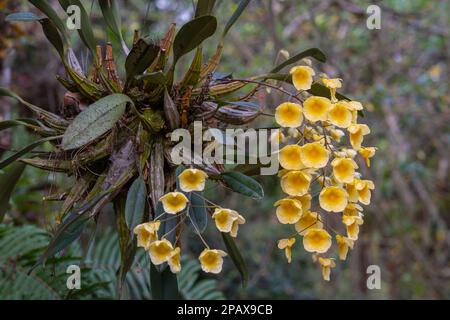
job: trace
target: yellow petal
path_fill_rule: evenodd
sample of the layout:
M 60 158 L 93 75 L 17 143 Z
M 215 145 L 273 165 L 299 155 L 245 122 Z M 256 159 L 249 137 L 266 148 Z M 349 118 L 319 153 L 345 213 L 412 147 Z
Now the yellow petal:
M 197 169 L 186 169 L 178 176 L 180 184 L 180 189 L 185 192 L 199 191 L 203 191 L 205 186 L 205 180 L 206 182 L 207 175 L 204 171 Z
M 325 167 L 328 163 L 329 157 L 330 152 L 323 145 L 318 142 L 314 142 L 312 143 L 308 143 L 304 144 L 301 148 L 301 161 L 306 167 L 311 168 L 316 168 L 316 169 Z
M 331 107 L 331 101 L 323 97 L 313 96 L 306 99 L 303 104 L 304 108 L 303 112 L 306 119 L 312 122 L 321 121 L 326 121 L 328 117 L 328 113 Z
M 280 223 L 285 224 L 294 224 L 301 218 L 302 214 L 302 207 L 301 202 L 294 199 L 286 198 L 278 201 L 273 205 L 277 206 L 276 213 L 278 219 Z
M 279 125 L 283 127 L 294 128 L 298 127 L 302 124 L 303 120 L 303 114 L 301 105 L 294 103 L 286 102 L 281 104 L 276 108 L 275 117 L 276 121 Z
M 175 214 L 185 209 L 188 202 L 187 198 L 183 193 L 179 192 L 170 192 L 160 198 L 161 203 L 162 201 L 163 207 L 165 212 L 171 214 Z
M 301 147 L 297 145 L 289 145 L 282 148 L 279 153 L 279 162 L 282 167 L 288 170 L 299 170 L 303 168 L 304 167 L 301 161 Z
M 220 250 L 212 249 L 204 249 L 200 255 L 199 260 L 201 264 L 202 269 L 204 272 L 217 274 L 221 272 L 223 263 L 223 258 L 227 255 L 224 251 Z
M 322 229 L 313 228 L 308 230 L 305 234 L 303 238 L 303 245 L 306 251 L 310 252 L 323 253 L 327 252 L 330 247 L 332 243 L 330 234 L 326 230 Z
M 173 250 L 173 246 L 172 245 L 168 240 L 164 239 L 156 241 L 155 241 L 150 244 L 149 251 L 148 250 L 152 263 L 155 265 L 159 265 L 167 261 L 169 258 Z
M 319 201 L 321 208 L 327 211 L 332 212 L 342 212 L 346 208 L 348 201 L 348 193 L 344 189 L 334 186 L 330 186 L 332 187 L 327 187 L 323 188 L 319 196 Z
M 313 77 L 315 74 L 314 70 L 310 67 L 306 66 L 297 66 L 292 68 L 291 67 L 290 73 L 292 76 L 292 80 L 294 87 L 298 90 L 309 90 L 311 87 L 313 81 Z

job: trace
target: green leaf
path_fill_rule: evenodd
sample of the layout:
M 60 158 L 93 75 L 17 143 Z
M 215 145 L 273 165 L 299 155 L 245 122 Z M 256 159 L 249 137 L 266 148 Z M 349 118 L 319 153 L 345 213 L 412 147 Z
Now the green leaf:
M 29 12 L 20 12 L 16 13 L 13 13 L 6 16 L 5 21 L 9 22 L 24 21 L 38 21 L 43 18 L 41 17 L 39 17 L 33 13 Z
M 210 15 L 211 14 L 215 4 L 215 0 L 198 0 L 195 12 L 195 18 L 206 15 Z
M 316 48 L 313 48 L 306 50 L 295 55 L 290 58 L 277 66 L 271 70 L 271 73 L 276 73 L 285 67 L 294 63 L 295 63 L 300 60 L 307 57 L 312 57 L 321 62 L 326 62 L 326 57 L 324 53 L 320 50 Z
M 121 30 L 121 17 L 119 11 L 118 5 L 118 1 L 114 0 L 99 0 L 99 4 L 102 12 L 102 14 L 106 23 L 113 33 L 119 40 L 121 42 L 122 48 L 125 54 L 129 54 L 129 50 L 123 38 Z
M 65 58 L 65 48 L 63 38 L 62 40 L 61 35 L 54 24 L 50 19 L 46 18 L 39 20 L 43 29 L 43 31 L 46 37 L 49 41 L 54 47 L 57 51 L 63 61 Z
M 206 229 L 208 222 L 208 214 L 206 210 L 206 205 L 205 200 L 201 197 L 201 193 L 195 192 L 191 192 L 186 195 L 189 200 L 189 215 L 190 219 L 185 220 L 187 225 L 194 224 L 194 230 L 198 230 L 198 232 L 203 233 Z
M 147 84 L 158 84 L 165 85 L 166 81 L 166 79 L 165 74 L 161 71 L 157 71 L 155 72 L 154 72 L 142 75 L 139 75 L 134 78 L 137 80 L 141 80 L 145 82 Z
M 222 34 L 222 38 L 224 38 L 229 31 L 233 25 L 238 19 L 247 6 L 250 2 L 250 0 L 241 0 L 237 8 L 228 21 L 226 25 Z
M 113 94 L 96 101 L 78 115 L 68 127 L 64 134 L 62 142 L 62 147 L 64 150 L 68 150 L 80 147 L 97 138 L 111 129 L 122 116 L 125 111 L 127 103 L 133 103 L 129 97 L 123 94 Z
M 1 169 L 7 166 L 15 161 L 38 146 L 45 142 L 54 140 L 59 139 L 63 136 L 55 136 L 53 137 L 49 137 L 41 139 L 38 140 L 34 142 L 23 148 L 7 158 L 1 161 L 0 162 L 0 169 Z
M 255 199 L 262 199 L 264 196 L 264 192 L 262 186 L 254 179 L 245 175 L 245 174 L 238 172 L 226 172 L 221 174 L 222 177 L 226 184 L 234 191 Z
M 176 274 L 172 273 L 168 267 L 161 272 L 159 272 L 155 266 L 151 263 L 150 271 L 151 291 L 153 300 L 175 300 L 180 298 L 179 295 L 178 283 Z
M 5 214 L 9 207 L 9 200 L 13 190 L 23 172 L 26 165 L 22 163 L 15 163 L 6 170 L 0 173 L 0 177 L 2 184 L 0 190 L 0 223 L 2 222 Z
M 137 177 L 128 191 L 126 202 L 125 211 L 125 217 L 128 228 L 131 230 L 136 226 L 142 222 L 143 217 L 145 209 L 147 193 L 146 186 L 144 181 L 141 177 Z
M 307 91 L 311 94 L 317 96 L 325 97 L 330 99 L 331 97 L 330 90 L 326 87 L 323 85 L 319 83 L 313 83 L 311 87 L 312 88 Z M 336 98 L 340 100 L 351 100 L 351 99 L 339 93 L 336 93 Z
M 29 127 L 29 128 L 41 126 L 41 125 L 37 120 L 29 118 L 25 118 L 21 119 L 11 120 L 1 121 L 0 124 L 0 131 L 8 129 L 12 127 L 21 126 Z
M 149 43 L 143 39 L 139 39 L 134 45 L 132 49 L 126 58 L 125 65 L 127 81 L 129 81 L 135 76 L 143 73 L 158 56 L 160 48 L 157 44 Z
M 247 283 L 248 279 L 248 269 L 244 259 L 243 258 L 238 248 L 235 243 L 234 239 L 228 234 L 230 233 L 221 233 L 224 242 L 227 249 L 228 254 L 232 260 L 239 272 L 241 276 L 242 285 L 245 287 Z
M 161 220 L 161 222 L 160 227 L 158 231 L 158 237 L 160 238 L 164 237 L 165 238 L 172 243 L 175 243 L 176 238 L 176 234 L 177 218 L 164 212 L 163 206 L 160 200 L 157 204 L 156 209 L 156 215 L 154 216 L 159 216 Z M 167 219 L 167 218 L 171 218 L 172 219 Z
M 208 15 L 203 16 L 199 17 L 192 20 L 183 25 L 178 32 L 175 37 L 173 47 L 174 60 L 173 67 L 182 55 L 183 56 L 197 47 L 206 39 L 213 35 L 215 33 L 217 26 L 217 21 L 215 17 Z
M 64 38 L 66 37 L 66 31 L 65 24 L 48 2 L 49 1 L 35 0 L 29 0 L 30 4 L 31 3 L 49 18 L 53 23 Z

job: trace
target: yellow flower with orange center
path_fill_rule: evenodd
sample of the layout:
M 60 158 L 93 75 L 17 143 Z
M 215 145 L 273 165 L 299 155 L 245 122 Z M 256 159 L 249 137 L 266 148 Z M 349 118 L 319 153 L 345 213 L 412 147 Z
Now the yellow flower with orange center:
M 205 186 L 207 175 L 204 171 L 197 169 L 186 169 L 178 176 L 180 185 L 180 189 L 185 192 L 199 191 L 203 191 Z
M 349 248 L 352 249 L 353 249 L 354 243 L 354 241 L 348 238 L 341 235 L 336 235 L 336 239 L 338 246 L 338 251 L 340 260 L 346 260 Z
M 334 268 L 336 265 L 334 259 L 330 258 L 327 258 L 319 257 L 319 262 L 322 267 L 322 275 L 324 280 L 326 281 L 330 281 L 330 278 L 331 268 Z
M 347 129 L 349 133 L 350 138 L 350 142 L 352 146 L 356 151 L 360 148 L 364 138 L 364 136 L 370 134 L 370 128 L 365 124 L 351 124 Z
M 328 114 L 328 118 L 330 122 L 336 126 L 343 128 L 346 128 L 350 126 L 352 122 L 352 113 L 349 105 L 348 102 L 344 101 L 340 101 L 334 104 L 333 104 Z
M 320 192 L 319 199 L 320 207 L 325 210 L 331 212 L 342 212 L 346 208 L 348 201 L 348 194 L 343 188 L 334 186 L 326 187 Z
M 221 250 L 211 249 L 204 249 L 200 255 L 199 258 L 200 264 L 201 262 L 201 267 L 204 272 L 217 274 L 221 272 L 223 264 L 223 257 L 227 256 L 227 253 Z
M 287 198 L 276 201 L 274 206 L 277 206 L 276 213 L 278 220 L 283 224 L 294 224 L 301 218 L 302 214 L 302 205 L 300 201 L 294 199 Z
M 292 80 L 294 87 L 298 90 L 309 90 L 311 87 L 313 80 L 313 76 L 315 75 L 315 71 L 310 67 L 306 66 L 295 66 L 290 69 L 290 73 L 292 76 Z
M 161 239 L 163 240 L 158 240 L 151 243 L 148 250 L 151 260 L 154 265 L 159 265 L 167 261 L 170 257 L 173 250 L 173 247 L 171 243 L 166 239 Z
M 275 117 L 276 121 L 280 126 L 290 128 L 295 128 L 301 125 L 303 121 L 303 117 L 302 106 L 298 104 L 289 102 L 284 102 L 277 107 L 275 113 Z
M 376 148 L 374 147 L 360 147 L 358 150 L 358 151 L 365 160 L 367 167 L 370 167 L 371 161 L 370 163 L 370 158 L 371 158 L 375 155 L 376 151 Z
M 355 173 L 355 169 L 359 168 L 358 167 L 358 166 L 354 160 L 350 158 L 335 158 L 331 163 L 331 165 L 333 169 L 333 174 L 336 180 L 341 183 L 351 183 L 354 179 Z
M 299 170 L 303 168 L 304 166 L 301 161 L 301 147 L 297 145 L 287 145 L 281 149 L 278 156 L 280 165 L 284 168 L 288 170 Z
M 135 227 L 133 231 L 137 236 L 137 245 L 138 247 L 142 247 L 146 250 L 148 250 L 150 245 L 153 241 L 156 241 L 158 237 L 157 233 L 159 229 L 160 225 L 160 220 L 140 224 Z
M 162 202 L 163 206 L 165 212 L 171 214 L 175 214 L 185 209 L 188 202 L 187 198 L 183 193 L 179 192 L 171 192 L 166 194 L 159 199 Z
M 300 196 L 304 195 L 308 192 L 310 185 L 311 179 L 311 175 L 307 173 L 300 171 L 290 171 L 282 176 L 281 181 L 281 187 L 284 192 L 291 196 Z
M 320 216 L 317 212 L 307 211 L 303 213 L 303 214 L 299 220 L 295 225 L 295 228 L 297 232 L 301 235 L 305 235 L 309 229 L 321 229 L 323 228 L 323 224 L 320 220 Z
M 309 168 L 322 168 L 326 166 L 328 162 L 330 153 L 321 143 L 317 142 L 313 142 L 311 143 L 307 143 L 302 146 L 300 155 L 301 159 L 301 163 L 305 166 Z
M 278 248 L 282 250 L 284 249 L 285 251 L 285 255 L 287 259 L 288 263 L 291 263 L 292 257 L 292 247 L 294 244 L 296 240 L 293 236 L 292 238 L 286 239 L 280 239 L 278 242 Z
M 239 224 L 245 223 L 245 219 L 238 212 L 234 210 L 221 208 L 216 208 L 212 216 L 215 221 L 216 226 L 218 230 L 225 233 L 229 232 L 231 236 L 235 237 L 237 236 L 238 228 Z
M 328 117 L 328 113 L 331 107 L 331 102 L 328 98 L 315 96 L 313 96 L 308 98 L 304 101 L 303 106 L 304 107 L 303 111 L 305 118 L 312 122 L 321 121 L 326 121 Z
M 219 231 L 227 233 L 231 231 L 233 223 L 238 217 L 239 214 L 235 210 L 220 208 L 216 208 L 212 216 L 215 222 L 216 226 Z
M 310 252 L 323 253 L 327 252 L 330 247 L 332 243 L 330 234 L 326 230 L 322 229 L 315 228 L 311 228 L 304 234 L 303 241 L 303 245 L 306 251 Z

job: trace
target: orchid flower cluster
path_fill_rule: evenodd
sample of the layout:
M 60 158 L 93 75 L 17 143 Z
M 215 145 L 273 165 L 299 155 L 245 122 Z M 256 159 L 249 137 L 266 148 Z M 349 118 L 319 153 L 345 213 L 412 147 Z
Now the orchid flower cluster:
M 329 254 L 333 241 L 330 233 L 334 233 L 340 260 L 345 260 L 349 249 L 353 249 L 354 243 L 358 238 L 359 227 L 363 222 L 363 209 L 360 204 L 369 205 L 374 184 L 371 180 L 365 180 L 357 170 L 358 165 L 355 159 L 358 155 L 364 159 L 367 166 L 370 167 L 370 158 L 374 156 L 376 147 L 363 147 L 364 136 L 370 134 L 370 128 L 365 124 L 358 123 L 358 112 L 364 108 L 359 101 L 339 100 L 336 96 L 336 90 L 342 86 L 342 79 L 330 79 L 324 76 L 320 79 L 330 92 L 330 98 L 309 95 L 302 103 L 285 102 L 276 107 L 275 120 L 287 133 L 280 131 L 276 138 L 284 145 L 279 151 L 279 161 L 282 168 L 279 172 L 281 188 L 288 196 L 275 202 L 277 219 L 281 224 L 294 225 L 295 235 L 278 241 L 278 248 L 284 250 L 289 264 L 292 259 L 292 249 L 298 237 L 302 239 L 304 250 L 313 254 L 313 261 L 318 262 L 321 267 L 324 280 L 329 281 L 331 268 L 336 266 L 335 261 Z M 302 92 L 311 88 L 315 72 L 310 66 L 296 66 L 291 69 L 292 81 L 296 89 Z M 328 219 L 333 215 L 340 215 L 345 232 L 336 231 L 328 223 Z M 319 205 L 313 206 L 317 197 Z
M 158 233 L 161 223 L 160 218 L 166 215 L 183 215 L 182 219 L 191 219 L 188 208 L 190 204 L 188 198 L 185 194 L 192 192 L 200 192 L 204 190 L 206 180 L 209 176 L 202 170 L 198 169 L 188 168 L 183 171 L 178 177 L 180 190 L 167 193 L 159 199 L 165 212 L 151 221 L 139 225 L 135 227 L 134 232 L 137 236 L 137 245 L 145 249 L 148 253 L 153 264 L 157 266 L 162 264 L 167 263 L 172 273 L 177 273 L 181 270 L 180 247 L 176 247 L 167 239 L 163 236 L 158 240 Z M 237 236 L 239 225 L 246 222 L 244 217 L 240 215 L 237 211 L 216 206 L 212 216 L 215 222 L 216 228 L 221 232 L 228 233 L 233 237 Z M 199 258 L 203 272 L 218 274 L 222 271 L 223 259 L 228 254 L 222 250 L 210 248 L 198 230 L 195 231 L 205 245 L 205 249 L 200 253 Z M 191 223 L 195 226 L 195 222 Z

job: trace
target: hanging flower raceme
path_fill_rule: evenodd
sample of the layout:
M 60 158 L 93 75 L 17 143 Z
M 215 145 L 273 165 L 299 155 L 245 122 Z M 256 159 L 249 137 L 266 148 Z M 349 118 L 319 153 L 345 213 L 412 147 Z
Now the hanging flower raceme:
M 280 165 L 283 169 L 279 171 L 281 190 L 289 196 L 275 202 L 277 220 L 284 225 L 294 225 L 297 236 L 279 240 L 278 247 L 284 251 L 289 263 L 292 259 L 292 248 L 297 237 L 302 237 L 304 250 L 313 254 L 314 259 L 321 265 L 324 280 L 329 281 L 332 268 L 336 265 L 333 258 L 322 256 L 335 248 L 340 260 L 346 260 L 350 248 L 352 250 L 359 235 L 359 229 L 363 222 L 363 209 L 360 204 L 369 205 L 374 185 L 372 181 L 363 179 L 358 171 L 362 163 L 370 167 L 370 159 L 375 155 L 376 147 L 363 147 L 364 139 L 370 132 L 370 128 L 365 124 L 358 123 L 358 113 L 362 112 L 363 106 L 360 102 L 343 99 L 336 91 L 343 86 L 343 80 L 335 78 L 322 77 L 320 80 L 329 91 L 329 98 L 321 96 L 311 95 L 303 100 L 295 96 L 295 101 L 282 103 L 276 108 L 275 119 L 283 131 L 277 133 L 283 136 L 278 156 Z M 299 66 L 291 69 L 292 81 L 297 90 L 308 90 L 312 85 L 309 80 L 311 75 L 314 83 L 315 72 L 309 71 L 310 67 Z M 330 215 L 339 215 L 342 222 L 341 226 L 329 226 Z M 334 247 L 332 233 L 336 233 Z
M 258 182 L 238 169 L 199 159 L 210 151 L 216 156 L 217 141 L 191 141 L 195 156 L 182 154 L 183 161 L 175 161 L 172 151 L 176 150 L 174 135 L 178 129 L 196 134 L 196 120 L 209 129 L 223 130 L 230 126 L 247 126 L 260 115 L 269 115 L 251 101 L 260 86 L 266 86 L 289 95 L 289 100 L 278 105 L 273 116 L 280 128 L 258 144 L 258 151 L 268 141 L 277 147 L 269 152 L 279 159 L 280 168 L 278 175 L 284 196 L 274 204 L 277 220 L 292 232 L 277 243 L 291 263 L 294 243 L 302 244 L 304 250 L 313 254 L 322 267 L 324 280 L 328 280 L 335 263 L 331 257 L 334 238 L 340 260 L 345 258 L 359 236 L 359 230 L 363 222 L 363 205 L 370 205 L 374 183 L 357 171 L 362 166 L 370 166 L 377 148 L 364 145 L 371 128 L 359 121 L 364 106 L 359 102 L 349 100 L 337 92 L 343 85 L 343 80 L 322 75 L 318 79 L 310 61 L 304 59 L 305 65 L 292 66 L 295 57 L 308 56 L 324 61 L 325 57 L 317 48 L 304 51 L 274 67 L 270 73 L 245 79 L 215 76 L 225 42 L 217 46 L 217 50 L 208 60 L 202 61 L 202 44 L 217 31 L 217 22 L 211 5 L 194 11 L 199 14 L 178 30 L 175 24 L 171 25 L 160 41 L 150 43 L 136 31 L 131 49 L 123 40 L 121 46 L 126 56 L 124 65 L 115 65 L 112 45 L 108 43 L 105 48 L 88 40 L 94 63 L 86 67 L 86 73 L 79 71 L 80 64 L 70 46 L 69 39 L 58 38 L 60 32 L 45 32 L 52 44 L 64 43 L 64 49 L 57 45 L 67 77 L 59 79 L 71 96 L 75 91 L 81 105 L 88 101 L 93 103 L 85 108 L 73 108 L 72 103 L 63 105 L 61 114 L 54 114 L 31 104 L 5 88 L 1 88 L 0 95 L 15 99 L 35 114 L 39 124 L 26 122 L 27 126 L 47 141 L 51 141 L 52 149 L 44 158 L 39 152 L 27 160 L 22 150 L 1 162 L 0 169 L 16 161 L 50 171 L 64 172 L 76 180 L 71 190 L 66 190 L 57 235 L 76 219 L 97 218 L 108 203 L 114 202 L 121 250 L 133 242 L 146 251 L 158 272 L 168 267 L 173 274 L 182 270 L 182 240 L 184 230 L 192 230 L 203 245 L 198 259 L 203 271 L 213 273 L 221 272 L 227 252 L 210 248 L 204 232 L 210 219 L 214 230 L 223 240 L 230 257 L 238 268 L 244 268 L 238 251 L 233 241 L 247 220 L 235 210 L 225 208 L 203 197 L 209 184 L 215 184 L 256 199 L 263 199 L 263 191 Z M 242 1 L 228 22 L 221 41 L 250 1 Z M 55 11 L 43 1 L 32 1 L 51 21 L 58 17 Z M 196 52 L 190 66 L 181 69 L 177 63 L 188 61 L 182 58 L 192 50 Z M 296 91 L 292 93 L 268 80 L 291 82 Z M 129 264 L 127 252 L 121 252 L 123 273 Z M 104 3 L 102 14 L 112 13 L 112 7 Z M 340 217 L 338 227 L 331 223 L 331 216 Z M 9 20 L 23 20 L 23 16 L 11 14 Z M 175 76 L 175 71 L 187 70 L 183 77 Z M 239 92 L 248 85 L 257 85 L 246 92 Z M 58 19 L 48 24 L 50 29 L 58 25 Z M 290 66 L 289 74 L 278 72 Z M 58 243 L 53 242 L 48 246 L 61 248 Z M 127 75 L 123 80 L 118 77 L 122 73 Z M 120 29 L 110 31 L 120 35 Z M 36 141 L 26 149 L 36 147 Z M 88 209 L 89 215 L 79 214 Z M 247 270 L 239 270 L 243 276 Z

